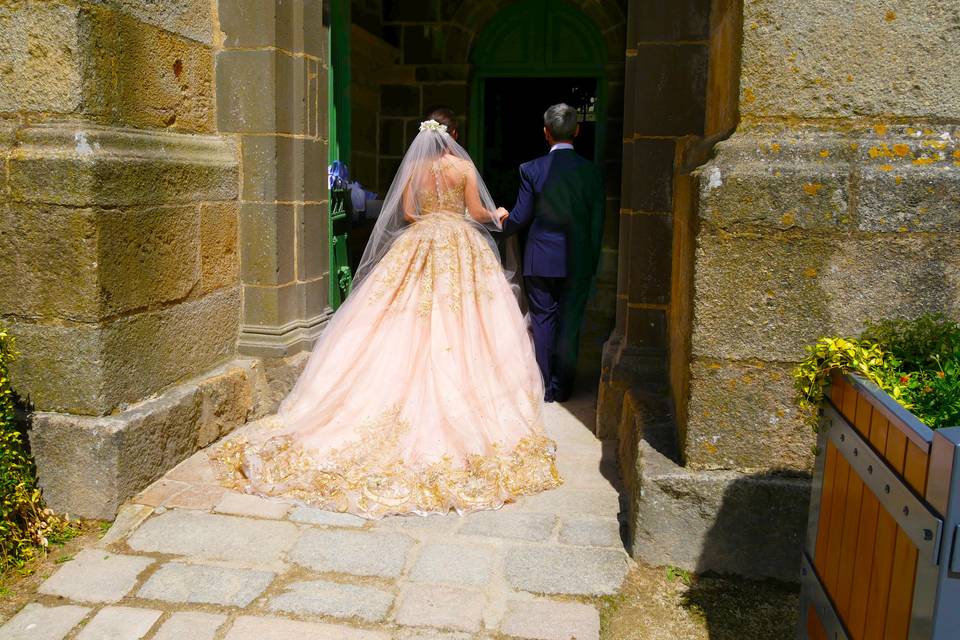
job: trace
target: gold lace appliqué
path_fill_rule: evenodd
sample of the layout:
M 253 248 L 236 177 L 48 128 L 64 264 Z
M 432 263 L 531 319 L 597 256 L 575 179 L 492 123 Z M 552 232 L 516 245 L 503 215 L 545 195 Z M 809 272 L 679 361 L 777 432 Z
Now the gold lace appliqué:
M 398 408 L 393 408 L 376 421 L 360 426 L 356 438 L 344 447 L 321 456 L 305 450 L 288 435 L 274 437 L 257 446 L 241 438 L 222 444 L 212 456 L 222 483 L 234 489 L 271 496 L 283 496 L 326 509 L 349 512 L 375 519 L 390 514 L 464 512 L 497 507 L 522 495 L 532 494 L 559 486 L 562 482 L 555 464 L 555 445 L 538 428 L 509 448 L 493 444 L 490 453 L 469 455 L 458 464 L 448 458 L 412 466 L 401 459 L 401 438 L 413 427 L 401 418 Z

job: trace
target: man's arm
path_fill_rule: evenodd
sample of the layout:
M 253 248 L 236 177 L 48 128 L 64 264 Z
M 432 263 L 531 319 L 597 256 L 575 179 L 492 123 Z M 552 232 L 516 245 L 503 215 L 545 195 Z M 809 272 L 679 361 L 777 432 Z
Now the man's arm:
M 516 203 L 510 213 L 509 217 L 504 221 L 503 228 L 504 232 L 513 233 L 528 226 L 532 221 L 533 217 L 535 196 L 532 181 L 525 171 L 522 165 L 520 168 L 520 186 Z

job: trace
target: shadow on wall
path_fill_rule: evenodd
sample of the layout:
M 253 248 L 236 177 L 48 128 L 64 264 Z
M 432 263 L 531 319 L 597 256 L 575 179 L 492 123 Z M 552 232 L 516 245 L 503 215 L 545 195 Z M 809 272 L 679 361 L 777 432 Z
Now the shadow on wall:
M 685 605 L 702 613 L 711 640 L 728 638 L 732 640 L 762 639 L 779 640 L 794 635 L 798 618 L 799 586 L 796 582 L 773 579 L 753 579 L 734 577 L 733 572 L 743 574 L 745 567 L 753 575 L 780 573 L 765 565 L 795 564 L 798 581 L 803 537 L 805 531 L 807 498 L 803 487 L 809 487 L 806 477 L 780 469 L 768 473 L 745 475 L 729 483 L 723 493 L 714 523 L 706 533 L 694 577 L 685 597 Z M 797 502 L 802 502 L 804 508 L 799 510 Z M 796 499 L 784 500 L 784 494 Z

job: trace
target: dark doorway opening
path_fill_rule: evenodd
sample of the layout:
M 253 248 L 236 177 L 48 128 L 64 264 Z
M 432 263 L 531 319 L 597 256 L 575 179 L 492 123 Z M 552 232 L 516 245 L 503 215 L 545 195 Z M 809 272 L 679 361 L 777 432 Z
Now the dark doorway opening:
M 597 126 L 597 78 L 540 78 L 492 77 L 484 80 L 483 94 L 484 110 L 482 174 L 497 206 L 513 207 L 519 187 L 519 165 L 549 152 L 543 133 L 543 113 L 549 106 L 563 102 L 577 109 L 580 116 L 580 134 L 575 143 L 576 151 L 587 158 L 593 160 L 596 148 Z

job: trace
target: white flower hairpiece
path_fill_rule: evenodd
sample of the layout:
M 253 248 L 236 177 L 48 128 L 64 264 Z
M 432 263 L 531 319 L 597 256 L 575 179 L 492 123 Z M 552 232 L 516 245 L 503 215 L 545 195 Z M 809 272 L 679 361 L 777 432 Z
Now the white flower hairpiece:
M 435 120 L 431 119 L 425 121 L 421 123 L 419 130 L 420 132 L 429 131 L 436 131 L 442 133 L 447 133 L 447 126 L 439 123 Z

